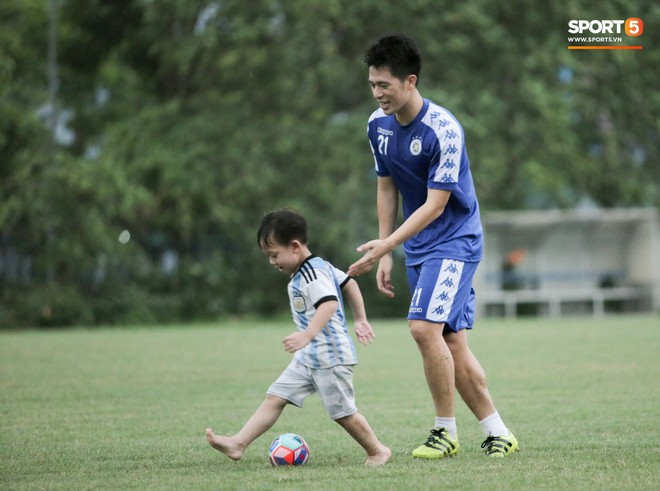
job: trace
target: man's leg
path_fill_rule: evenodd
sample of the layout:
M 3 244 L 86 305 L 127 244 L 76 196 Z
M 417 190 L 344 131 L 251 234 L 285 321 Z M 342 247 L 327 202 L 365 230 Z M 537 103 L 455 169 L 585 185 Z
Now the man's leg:
M 436 412 L 436 416 L 454 418 L 454 407 L 455 369 L 451 351 L 442 335 L 444 324 L 438 324 L 420 320 L 409 320 L 409 326 L 411 334 L 417 345 L 422 358 L 425 375 L 434 404 Z
M 467 331 L 464 329 L 457 332 L 452 332 L 446 335 L 445 339 L 454 359 L 456 387 L 463 400 L 479 421 L 487 438 L 482 445 L 488 457 L 503 457 L 518 450 L 519 446 L 517 439 L 508 429 L 497 412 L 491 396 L 487 388 L 485 372 L 480 364 L 467 345 Z
M 424 370 L 427 382 L 436 409 L 436 426 L 431 431 L 427 441 L 412 452 L 413 457 L 429 459 L 439 459 L 456 454 L 459 448 L 456 432 L 454 413 L 454 392 L 455 386 L 454 365 L 451 353 L 442 335 L 444 324 L 433 323 L 421 320 L 409 320 L 410 331 L 417 344 L 422 357 Z M 440 419 L 451 423 L 451 428 L 439 427 L 437 423 Z
M 451 332 L 444 337 L 454 362 L 455 385 L 461 397 L 469 408 L 480 421 L 497 411 L 487 388 L 485 372 L 476 358 L 469 348 L 467 342 L 467 330 L 463 329 L 457 332 Z

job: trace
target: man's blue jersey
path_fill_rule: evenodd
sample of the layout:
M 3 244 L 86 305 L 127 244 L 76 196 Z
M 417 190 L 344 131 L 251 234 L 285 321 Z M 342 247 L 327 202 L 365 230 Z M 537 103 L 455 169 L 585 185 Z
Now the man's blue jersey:
M 462 127 L 453 115 L 446 109 L 424 98 L 423 108 L 413 121 L 405 127 L 399 124 L 394 115 L 387 116 L 380 108 L 372 114 L 368 123 L 368 135 L 375 161 L 376 172 L 380 176 L 390 176 L 401 194 L 404 220 L 426 202 L 428 188 L 446 190 L 452 193 L 443 214 L 423 230 L 404 243 L 407 265 L 417 265 L 430 258 L 447 258 L 470 262 L 481 261 L 483 242 L 479 208 L 469 164 Z
M 341 289 L 350 278 L 346 273 L 336 268 L 328 262 L 317 256 L 311 256 L 303 262 L 299 269 L 291 278 L 288 285 L 288 289 L 293 319 L 298 329 L 302 331 L 306 330 L 319 305 L 324 302 L 334 300 L 338 301 L 338 308 L 328 323 L 316 337 L 304 348 L 295 352 L 294 359 L 309 368 L 318 369 L 330 368 L 339 365 L 353 365 L 357 363 L 357 356 L 354 344 L 347 328 Z

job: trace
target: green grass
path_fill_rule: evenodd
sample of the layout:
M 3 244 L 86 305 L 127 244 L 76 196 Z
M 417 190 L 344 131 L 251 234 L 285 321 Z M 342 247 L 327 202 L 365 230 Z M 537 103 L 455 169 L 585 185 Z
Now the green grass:
M 0 333 L 0 489 L 294 489 L 317 490 L 336 489 L 411 490 L 415 489 L 624 490 L 651 490 L 660 487 L 660 322 L 658 317 L 608 317 L 603 319 L 571 318 L 559 321 L 538 319 L 512 321 L 482 320 L 470 336 L 471 347 L 488 373 L 489 385 L 500 413 L 521 442 L 521 453 L 499 461 L 485 459 L 480 448 L 483 436 L 476 420 L 458 399 L 457 414 L 462 450 L 456 458 L 435 462 L 413 460 L 409 452 L 424 439 L 434 417 L 416 349 L 403 321 L 372 322 L 378 334 L 374 345 L 358 348 L 360 363 L 355 374 L 358 407 L 394 454 L 391 463 L 381 468 L 363 468 L 363 450 L 326 416 L 317 396 L 309 397 L 303 409 L 288 407 L 277 424 L 250 447 L 241 462 L 231 461 L 209 447 L 202 436 L 207 425 L 224 434 L 235 433 L 264 397 L 265 390 L 291 358 L 282 351 L 280 339 L 292 329 L 288 322 L 231 322 L 214 325 L 153 328 L 11 332 Z M 271 468 L 267 460 L 267 446 L 276 435 L 290 431 L 299 433 L 310 443 L 311 459 L 303 468 Z

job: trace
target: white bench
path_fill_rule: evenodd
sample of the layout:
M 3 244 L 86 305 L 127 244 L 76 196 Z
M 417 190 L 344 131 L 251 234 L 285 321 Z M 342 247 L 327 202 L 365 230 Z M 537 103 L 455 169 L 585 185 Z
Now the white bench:
M 545 289 L 498 291 L 485 291 L 477 292 L 477 307 L 483 311 L 490 306 L 503 306 L 505 316 L 511 318 L 516 317 L 519 304 L 545 304 L 548 308 L 548 315 L 552 317 L 559 317 L 562 313 L 562 304 L 581 302 L 591 303 L 593 316 L 601 316 L 605 314 L 605 303 L 609 301 L 621 301 L 644 300 L 648 293 L 646 289 L 635 287 L 615 287 L 613 288 Z

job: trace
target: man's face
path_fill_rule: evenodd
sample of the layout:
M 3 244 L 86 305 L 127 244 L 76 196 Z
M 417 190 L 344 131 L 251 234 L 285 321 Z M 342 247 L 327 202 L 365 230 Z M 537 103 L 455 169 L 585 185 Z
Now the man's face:
M 392 75 L 388 67 L 379 67 L 369 66 L 369 82 L 373 96 L 379 104 L 380 108 L 388 115 L 394 114 L 407 104 L 413 91 L 414 87 L 411 78 L 416 77 L 412 74 L 403 81 Z

